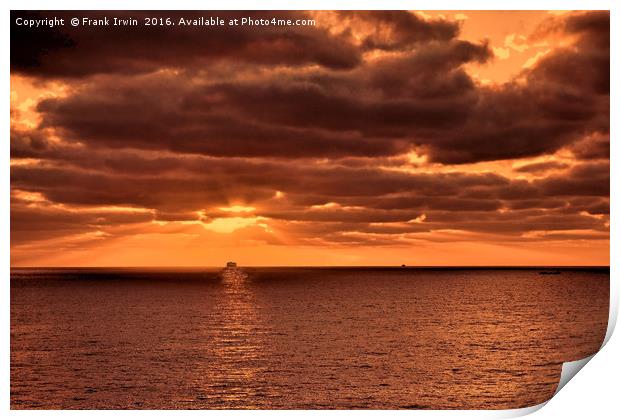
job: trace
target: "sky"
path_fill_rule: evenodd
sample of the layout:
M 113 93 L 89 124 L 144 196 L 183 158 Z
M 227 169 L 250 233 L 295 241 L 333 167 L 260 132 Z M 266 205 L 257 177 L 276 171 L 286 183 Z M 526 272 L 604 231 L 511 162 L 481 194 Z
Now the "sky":
M 221 266 L 231 259 L 245 266 L 322 265 L 609 265 L 609 12 L 484 11 L 292 12 L 11 12 L 11 266 Z M 226 20 L 248 16 L 314 20 L 315 26 L 123 27 L 18 27 L 16 18 L 73 17 L 172 17 L 218 16 Z

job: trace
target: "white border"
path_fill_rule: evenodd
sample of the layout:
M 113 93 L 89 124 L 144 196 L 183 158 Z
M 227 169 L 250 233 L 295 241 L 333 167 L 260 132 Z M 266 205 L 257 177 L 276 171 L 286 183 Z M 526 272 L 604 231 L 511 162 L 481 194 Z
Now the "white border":
M 119 9 L 138 10 L 312 10 L 351 9 L 358 10 L 380 9 L 449 10 L 611 10 L 612 48 L 611 75 L 620 74 L 617 58 L 618 50 L 618 25 L 617 10 L 613 1 L 595 0 L 507 0 L 496 2 L 480 0 L 460 1 L 450 0 L 402 1 L 388 0 L 372 2 L 367 0 L 265 0 L 258 2 L 231 0 L 224 2 L 212 2 L 193 0 L 176 0 L 168 2 L 162 0 L 140 1 L 119 0 L 95 1 L 58 0 L 54 1 L 32 0 L 12 1 L 3 1 L 3 12 L 0 16 L 2 44 L 0 67 L 4 73 L 2 109 L 3 113 L 2 126 L 5 139 L 0 147 L 0 263 L 4 293 L 0 293 L 3 310 L 1 316 L 3 333 L 0 338 L 2 349 L 0 373 L 2 411 L 9 411 L 9 365 L 9 327 L 10 313 L 9 298 L 10 258 L 9 199 L 10 195 L 9 134 L 10 119 L 9 10 L 46 9 L 107 10 Z M 544 409 L 536 412 L 531 418 L 545 419 L 566 418 L 612 418 L 618 411 L 616 382 L 618 377 L 620 345 L 617 338 L 609 340 L 617 318 L 619 290 L 617 270 L 613 261 L 611 267 L 611 296 L 610 321 L 605 346 L 579 374 L 579 379 L 572 381 L 547 403 Z M 530 409 L 498 411 L 392 411 L 388 413 L 373 411 L 344 412 L 340 411 L 209 411 L 208 416 L 215 419 L 284 417 L 306 418 L 319 416 L 329 418 L 352 416 L 369 419 L 379 415 L 387 415 L 396 417 L 435 418 L 457 417 L 464 418 L 493 418 L 522 415 L 540 408 L 545 404 Z M 170 411 L 91 411 L 87 413 L 71 411 L 10 411 L 8 415 L 25 419 L 38 418 L 81 418 L 88 414 L 88 418 L 101 419 L 111 416 L 126 416 L 134 418 L 202 417 L 206 413 L 199 411 L 184 412 Z M 611 224 L 611 256 L 618 255 L 618 229 L 615 223 L 617 213 L 618 175 L 619 148 L 614 139 L 611 143 Z M 618 108 L 612 100 L 611 122 L 613 134 L 618 120 Z M 618 84 L 612 75 L 611 83 L 611 98 L 618 98 Z

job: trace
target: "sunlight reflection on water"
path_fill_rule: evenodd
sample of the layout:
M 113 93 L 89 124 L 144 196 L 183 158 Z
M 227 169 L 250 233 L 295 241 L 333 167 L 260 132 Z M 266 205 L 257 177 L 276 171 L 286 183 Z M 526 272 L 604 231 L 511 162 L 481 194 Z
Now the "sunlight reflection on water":
M 253 408 L 251 397 L 256 391 L 255 381 L 262 367 L 263 351 L 264 346 L 260 331 L 254 296 L 251 288 L 247 284 L 249 280 L 247 275 L 241 268 L 226 268 L 221 273 L 222 283 L 224 287 L 222 294 L 217 298 L 214 310 L 220 315 L 220 325 L 215 331 L 211 345 L 216 358 L 209 373 L 212 384 L 204 391 L 204 396 L 209 395 L 209 399 L 221 400 L 240 408 Z
M 597 350 L 605 334 L 609 301 L 609 271 L 565 270 L 558 276 L 540 276 L 537 270 L 315 269 L 230 268 L 223 270 L 149 271 L 131 270 L 16 270 L 11 273 L 11 408 L 21 408 L 514 408 L 538 404 L 552 395 L 558 380 L 562 361 L 580 359 Z

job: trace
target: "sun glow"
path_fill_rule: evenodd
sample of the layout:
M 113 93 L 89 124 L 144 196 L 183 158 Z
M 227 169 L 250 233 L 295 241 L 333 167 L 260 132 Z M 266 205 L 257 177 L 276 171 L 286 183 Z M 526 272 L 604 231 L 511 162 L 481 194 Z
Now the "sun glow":
M 220 233 L 231 233 L 243 228 L 257 225 L 266 219 L 263 217 L 230 217 L 228 218 L 217 218 L 208 223 L 203 223 L 203 226 L 207 229 Z
M 256 210 L 254 207 L 237 205 L 232 205 L 234 206 L 226 207 L 219 207 L 218 209 L 222 211 L 233 213 L 250 213 Z

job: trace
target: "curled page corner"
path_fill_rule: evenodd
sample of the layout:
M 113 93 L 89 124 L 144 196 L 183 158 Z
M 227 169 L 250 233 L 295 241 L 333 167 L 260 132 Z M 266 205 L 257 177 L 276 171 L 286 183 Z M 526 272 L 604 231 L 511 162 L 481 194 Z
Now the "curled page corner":
M 618 304 L 619 298 L 617 293 L 614 293 L 616 288 L 614 282 L 610 282 L 610 305 L 608 323 L 606 333 L 600 348 L 597 352 L 582 359 L 563 363 L 559 383 L 551 399 L 585 366 L 608 342 L 613 334 L 616 326 L 618 311 Z M 522 409 L 526 411 L 522 414 L 516 414 L 515 416 L 528 414 L 542 408 L 549 400 L 548 401 L 533 407 Z
M 494 418 L 515 418 L 525 416 L 535 412 L 542 408 L 583 368 L 594 356 L 594 354 L 582 359 L 563 363 L 560 378 L 556 390 L 551 398 L 539 404 L 533 406 L 516 409 L 500 410 Z
M 563 363 L 562 368 L 560 379 L 554 395 L 555 396 L 585 365 L 594 357 L 596 353 L 594 354 L 582 359 Z
M 522 417 L 533 413 L 537 411 L 543 407 L 547 404 L 549 400 L 543 402 L 533 406 L 515 409 L 500 410 L 496 412 L 495 418 L 505 419 Z
M 618 306 L 620 298 L 618 292 L 617 283 L 614 281 L 610 281 L 610 287 L 609 294 L 610 300 L 610 307 L 607 327 L 606 334 L 602 343 L 601 348 L 605 346 L 608 342 L 614 332 L 617 320 L 618 312 Z
M 497 412 L 494 418 L 515 418 L 524 416 L 536 412 L 547 404 L 599 351 L 582 359 L 563 363 L 560 378 L 556 389 L 552 397 L 548 400 L 534 406 L 515 409 L 501 410 Z M 610 291 L 610 307 L 608 323 L 606 334 L 599 350 L 603 348 L 607 344 L 615 329 L 617 319 L 618 307 L 618 299 L 616 294 L 612 293 L 613 286 Z
M 613 293 L 614 288 L 612 283 L 610 286 L 610 306 L 608 322 L 606 334 L 599 350 L 591 355 L 578 360 L 566 362 L 563 363 L 560 377 L 558 385 L 552 397 L 547 401 L 536 406 L 520 409 L 525 411 L 523 414 L 515 414 L 515 416 L 525 415 L 535 411 L 541 408 L 557 394 L 602 348 L 606 345 L 613 334 L 616 325 L 618 309 L 618 299 L 617 294 Z

